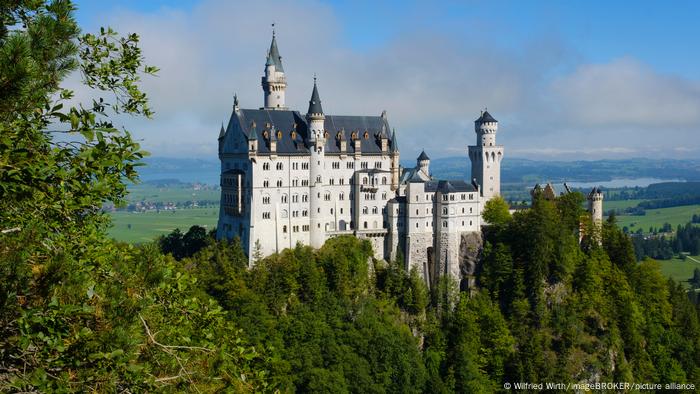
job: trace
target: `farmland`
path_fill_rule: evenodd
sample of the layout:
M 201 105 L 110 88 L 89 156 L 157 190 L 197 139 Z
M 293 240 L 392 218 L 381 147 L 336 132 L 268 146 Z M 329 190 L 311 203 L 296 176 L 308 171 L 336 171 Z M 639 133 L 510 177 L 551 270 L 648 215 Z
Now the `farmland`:
M 660 228 L 665 223 L 670 223 L 674 230 L 679 224 L 684 225 L 690 221 L 693 214 L 700 214 L 700 205 L 690 205 L 684 206 L 646 210 L 646 215 L 639 216 L 633 215 L 621 215 L 617 217 L 618 223 L 620 227 L 628 227 L 630 232 L 634 232 L 640 228 L 646 233 L 650 227 Z M 603 203 L 606 210 L 607 210 L 607 204 Z
M 112 226 L 109 231 L 109 235 L 118 240 L 133 243 L 149 242 L 159 236 L 170 232 L 177 228 L 186 231 L 192 225 L 201 225 L 209 230 L 216 227 L 219 211 L 219 207 L 208 207 L 204 208 L 196 208 L 180 209 L 173 211 L 162 211 L 132 212 L 120 211 L 112 213 Z

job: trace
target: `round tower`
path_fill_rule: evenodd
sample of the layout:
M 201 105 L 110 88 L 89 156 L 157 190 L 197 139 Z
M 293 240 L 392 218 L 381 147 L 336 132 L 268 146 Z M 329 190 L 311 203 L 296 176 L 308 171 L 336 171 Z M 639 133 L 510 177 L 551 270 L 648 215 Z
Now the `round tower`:
M 325 146 L 324 125 L 325 120 L 318 91 L 315 76 L 314 79 L 314 85 L 306 117 L 308 124 L 309 137 L 310 163 L 310 243 L 313 248 L 320 248 L 323 244 L 325 240 L 325 232 L 324 213 L 322 210 L 322 203 L 323 185 L 325 180 L 323 175 L 324 159 L 325 154 L 324 150 Z
M 603 217 L 603 194 L 599 187 L 594 187 L 589 194 L 587 198 L 588 200 L 588 209 L 591 215 L 592 221 L 598 224 L 602 223 Z
M 264 93 L 264 109 L 287 109 L 285 102 L 286 85 L 287 85 L 281 58 L 276 41 L 275 32 L 273 28 L 273 35 L 271 45 L 268 54 L 264 73 L 261 82 Z
M 500 195 L 500 166 L 504 150 L 503 146 L 496 144 L 496 135 L 498 131 L 498 121 L 487 111 L 483 111 L 478 119 L 475 120 L 475 131 L 477 135 L 476 145 L 469 146 L 469 155 L 471 162 L 471 178 L 476 180 L 480 187 L 481 195 L 486 201 L 495 196 Z

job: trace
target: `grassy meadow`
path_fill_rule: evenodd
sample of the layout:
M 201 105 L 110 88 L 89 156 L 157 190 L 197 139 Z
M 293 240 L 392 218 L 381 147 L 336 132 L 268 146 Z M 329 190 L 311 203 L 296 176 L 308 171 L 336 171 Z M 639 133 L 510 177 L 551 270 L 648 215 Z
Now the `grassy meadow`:
M 177 228 L 184 232 L 193 225 L 201 225 L 209 230 L 215 227 L 218 219 L 219 207 L 208 207 L 206 208 L 192 208 L 169 211 L 128 212 L 122 211 L 112 213 L 112 226 L 109 231 L 109 235 L 117 240 L 132 243 L 141 243 L 151 241 L 157 237 L 169 233 Z
M 695 268 L 700 268 L 700 256 L 691 256 L 683 260 L 676 258 L 669 260 L 657 260 L 660 265 L 663 274 L 687 286 L 688 285 L 687 281 L 692 277 Z
M 650 227 L 660 228 L 665 223 L 670 223 L 674 230 L 679 224 L 684 225 L 690 221 L 693 214 L 700 214 L 700 205 L 683 206 L 646 210 L 646 215 L 641 216 L 625 215 L 616 216 L 620 227 L 628 226 L 630 232 L 635 232 L 638 228 L 642 228 L 644 232 L 648 231 Z M 607 204 L 604 202 L 604 210 L 608 209 Z

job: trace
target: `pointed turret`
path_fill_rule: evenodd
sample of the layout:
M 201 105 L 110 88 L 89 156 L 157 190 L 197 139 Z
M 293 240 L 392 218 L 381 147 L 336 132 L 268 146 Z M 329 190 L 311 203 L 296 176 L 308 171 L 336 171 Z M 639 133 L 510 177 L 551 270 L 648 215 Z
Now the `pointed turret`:
M 307 112 L 307 116 L 310 115 L 323 115 L 323 111 L 322 109 L 321 102 L 317 87 L 316 78 L 314 76 L 314 84 L 312 93 L 311 98 L 309 102 L 309 107 Z
M 219 140 L 223 138 L 225 134 L 225 131 L 224 126 L 222 121 L 220 132 L 218 138 Z
M 277 72 L 284 72 L 282 64 L 281 56 L 280 56 L 276 40 L 276 34 L 273 28 L 273 35 L 269 51 L 268 52 L 267 62 L 266 65 L 274 65 Z
M 286 110 L 285 100 L 286 86 L 286 78 L 284 74 L 281 57 L 279 53 L 276 37 L 273 24 L 273 37 L 267 55 L 265 67 L 265 73 L 262 79 L 262 86 L 264 93 L 264 109 L 271 109 Z
M 399 152 L 397 139 L 396 136 L 395 129 L 392 130 L 391 143 L 391 153 L 394 153 Z

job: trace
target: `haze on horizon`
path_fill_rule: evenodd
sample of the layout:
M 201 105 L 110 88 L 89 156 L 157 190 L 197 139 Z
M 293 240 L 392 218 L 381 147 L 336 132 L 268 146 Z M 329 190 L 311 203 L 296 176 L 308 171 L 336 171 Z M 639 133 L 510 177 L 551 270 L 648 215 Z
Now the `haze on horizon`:
M 122 118 L 124 124 L 154 156 L 216 158 L 218 128 L 230 117 L 234 91 L 245 109 L 262 106 L 261 82 L 273 21 L 288 82 L 287 104 L 293 109 L 305 112 L 316 72 L 324 111 L 331 114 L 376 115 L 387 109 L 390 123 L 396 130 L 403 160 L 416 156 L 424 148 L 432 158 L 466 155 L 466 146 L 474 141 L 473 122 L 485 106 L 500 121 L 499 143 L 506 145 L 506 156 L 543 160 L 582 160 L 640 157 L 663 158 L 696 158 L 700 152 L 700 54 L 693 50 L 700 28 L 693 18 L 700 12 L 700 2 L 674 2 L 672 6 L 644 1 L 614 4 L 600 1 L 574 2 L 405 2 L 271 1 L 237 2 L 218 0 L 141 1 L 131 0 L 105 2 L 78 1 L 78 20 L 86 33 L 108 24 L 122 34 L 139 33 L 146 62 L 161 69 L 157 78 L 144 77 L 144 85 L 156 114 L 153 120 Z M 76 75 L 70 80 L 80 99 L 91 94 L 80 89 Z

